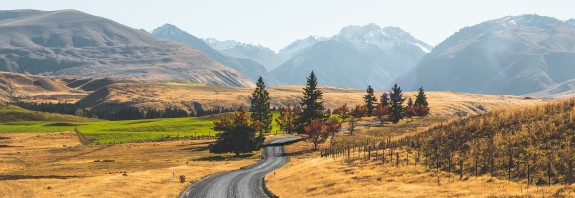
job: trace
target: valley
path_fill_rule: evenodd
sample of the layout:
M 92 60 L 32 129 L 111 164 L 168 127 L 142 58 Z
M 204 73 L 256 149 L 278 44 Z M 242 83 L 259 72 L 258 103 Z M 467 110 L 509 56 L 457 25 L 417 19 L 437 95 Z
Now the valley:
M 575 16 L 564 8 L 575 7 L 569 2 L 503 1 L 460 2 L 441 0 L 430 2 L 384 2 L 380 1 L 342 2 L 325 1 L 245 2 L 179 1 L 143 2 L 129 1 L 35 2 L 24 0 L 6 3 L 0 13 L 0 197 L 178 197 L 182 198 L 245 197 L 575 197 Z

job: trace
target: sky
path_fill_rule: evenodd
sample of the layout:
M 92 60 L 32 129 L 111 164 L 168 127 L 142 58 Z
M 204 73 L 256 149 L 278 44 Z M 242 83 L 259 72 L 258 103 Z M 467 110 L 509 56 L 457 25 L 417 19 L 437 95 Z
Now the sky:
M 73 9 L 110 19 L 131 27 L 150 31 L 166 23 L 172 24 L 200 38 L 215 38 L 219 40 L 235 40 L 247 43 L 257 43 L 277 51 L 294 41 L 312 35 L 329 37 L 337 34 L 342 27 L 375 23 L 382 27 L 389 26 L 400 27 L 418 39 L 432 45 L 438 44 L 463 27 L 474 25 L 484 21 L 510 16 L 525 14 L 535 14 L 554 17 L 563 20 L 575 18 L 575 1 L 569 0 L 401 0 L 259 0 L 90 0 L 0 0 L 0 10 L 25 9 L 50 10 Z

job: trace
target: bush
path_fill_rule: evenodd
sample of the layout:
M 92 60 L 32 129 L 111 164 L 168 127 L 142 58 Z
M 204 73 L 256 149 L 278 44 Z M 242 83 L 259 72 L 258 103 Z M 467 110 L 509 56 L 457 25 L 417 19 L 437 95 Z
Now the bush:
M 184 175 L 180 175 L 179 177 L 179 181 L 182 183 L 184 183 L 186 181 L 186 177 Z

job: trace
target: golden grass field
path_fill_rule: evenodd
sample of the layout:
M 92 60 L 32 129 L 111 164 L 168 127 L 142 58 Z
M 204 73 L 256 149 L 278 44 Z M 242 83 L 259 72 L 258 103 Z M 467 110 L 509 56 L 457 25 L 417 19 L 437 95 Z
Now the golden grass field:
M 63 133 L 35 134 L 0 134 L 0 197 L 176 197 L 189 183 L 213 173 L 237 169 L 256 162 L 259 154 L 235 160 L 231 155 L 218 155 L 208 153 L 207 148 L 209 141 L 184 141 L 137 143 L 110 145 L 78 146 L 78 138 L 71 132 Z M 187 179 L 186 183 L 180 183 L 178 179 L 179 175 L 185 175 Z M 175 172 L 175 183 L 171 183 L 172 172 Z M 97 160 L 102 161 L 108 159 L 115 162 L 93 162 Z M 129 176 L 122 176 L 124 172 Z
M 426 171 L 424 166 L 402 165 L 396 167 L 388 163 L 384 165 L 380 162 L 360 160 L 346 160 L 342 158 L 335 159 L 331 158 L 320 158 L 318 152 L 311 151 L 312 145 L 306 142 L 300 142 L 286 147 L 287 154 L 291 156 L 288 164 L 277 170 L 275 180 L 272 172 L 265 177 L 267 186 L 272 192 L 280 197 L 422 197 L 575 197 L 575 185 L 570 186 L 556 185 L 549 187 L 536 187 L 531 185 L 528 189 L 525 182 L 516 183 L 487 176 L 476 177 L 467 175 L 460 181 L 458 173 L 449 175 L 445 172 Z
M 134 105 L 140 107 L 149 107 L 163 109 L 170 106 L 191 110 L 194 102 L 201 104 L 204 109 L 210 109 L 216 107 L 228 107 L 248 106 L 253 88 L 242 88 L 219 86 L 186 82 L 157 82 L 135 81 L 116 79 L 83 79 L 75 77 L 52 77 L 0 72 L 0 77 L 12 79 L 11 86 L 0 80 L 0 101 L 9 99 L 8 94 L 5 90 L 12 89 L 14 95 L 22 101 L 35 102 L 78 102 L 89 107 L 109 103 Z M 540 99 L 528 99 L 518 96 L 507 96 L 472 94 L 445 91 L 443 92 L 427 92 L 428 100 L 432 109 L 431 116 L 453 117 L 458 111 L 468 115 L 472 115 L 489 110 L 499 109 L 531 104 L 544 101 Z M 334 109 L 346 103 L 351 107 L 363 103 L 363 97 L 365 90 L 331 87 L 320 87 L 324 94 L 324 104 L 326 108 Z M 302 94 L 303 85 L 287 85 L 283 86 L 268 87 L 271 99 L 272 106 L 280 106 L 290 104 L 297 104 Z M 388 88 L 376 87 L 377 99 Z M 404 97 L 414 96 L 416 92 L 405 92 Z

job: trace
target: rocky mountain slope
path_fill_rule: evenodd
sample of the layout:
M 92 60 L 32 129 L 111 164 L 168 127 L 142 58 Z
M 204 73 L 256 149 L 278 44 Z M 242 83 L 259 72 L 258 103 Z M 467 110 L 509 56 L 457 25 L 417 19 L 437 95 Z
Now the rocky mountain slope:
M 342 29 L 340 33 L 326 40 L 320 41 L 312 37 L 297 45 L 311 44 L 311 46 L 303 49 L 271 73 L 282 83 L 289 84 L 305 84 L 305 78 L 313 69 L 323 85 L 364 89 L 370 84 L 377 89 L 385 89 L 392 81 L 406 72 L 418 63 L 432 48 L 428 44 L 416 39 L 408 33 L 396 27 L 381 28 L 373 23 L 365 26 L 349 26 Z
M 174 41 L 186 44 L 200 50 L 216 60 L 221 63 L 234 69 L 238 71 L 253 81 L 257 81 L 257 79 L 261 76 L 270 84 L 277 84 L 275 79 L 271 76 L 264 66 L 253 60 L 244 58 L 235 58 L 235 57 L 223 54 L 218 51 L 214 49 L 202 40 L 192 35 L 187 32 L 182 30 L 175 26 L 170 24 L 166 24 L 162 26 L 157 28 L 152 31 L 152 35 L 156 36 L 156 37 Z
M 498 94 L 510 94 L 519 95 L 536 93 L 541 96 L 561 95 L 561 93 L 567 93 L 575 89 L 575 25 L 572 20 L 564 21 L 549 17 L 534 15 L 523 15 L 519 16 L 510 16 L 485 22 L 469 27 L 463 28 L 440 44 L 414 68 L 398 80 L 405 88 L 413 90 L 423 85 L 427 90 L 449 90 L 473 93 Z
M 229 86 L 250 87 L 253 83 L 237 71 L 221 64 L 197 49 L 183 44 L 161 40 L 139 30 L 134 29 L 110 20 L 73 10 L 48 11 L 26 10 L 13 10 L 11 11 L 0 11 L 0 71 L 53 75 L 76 75 L 86 77 L 120 77 L 129 79 L 150 80 L 174 80 L 199 82 Z

